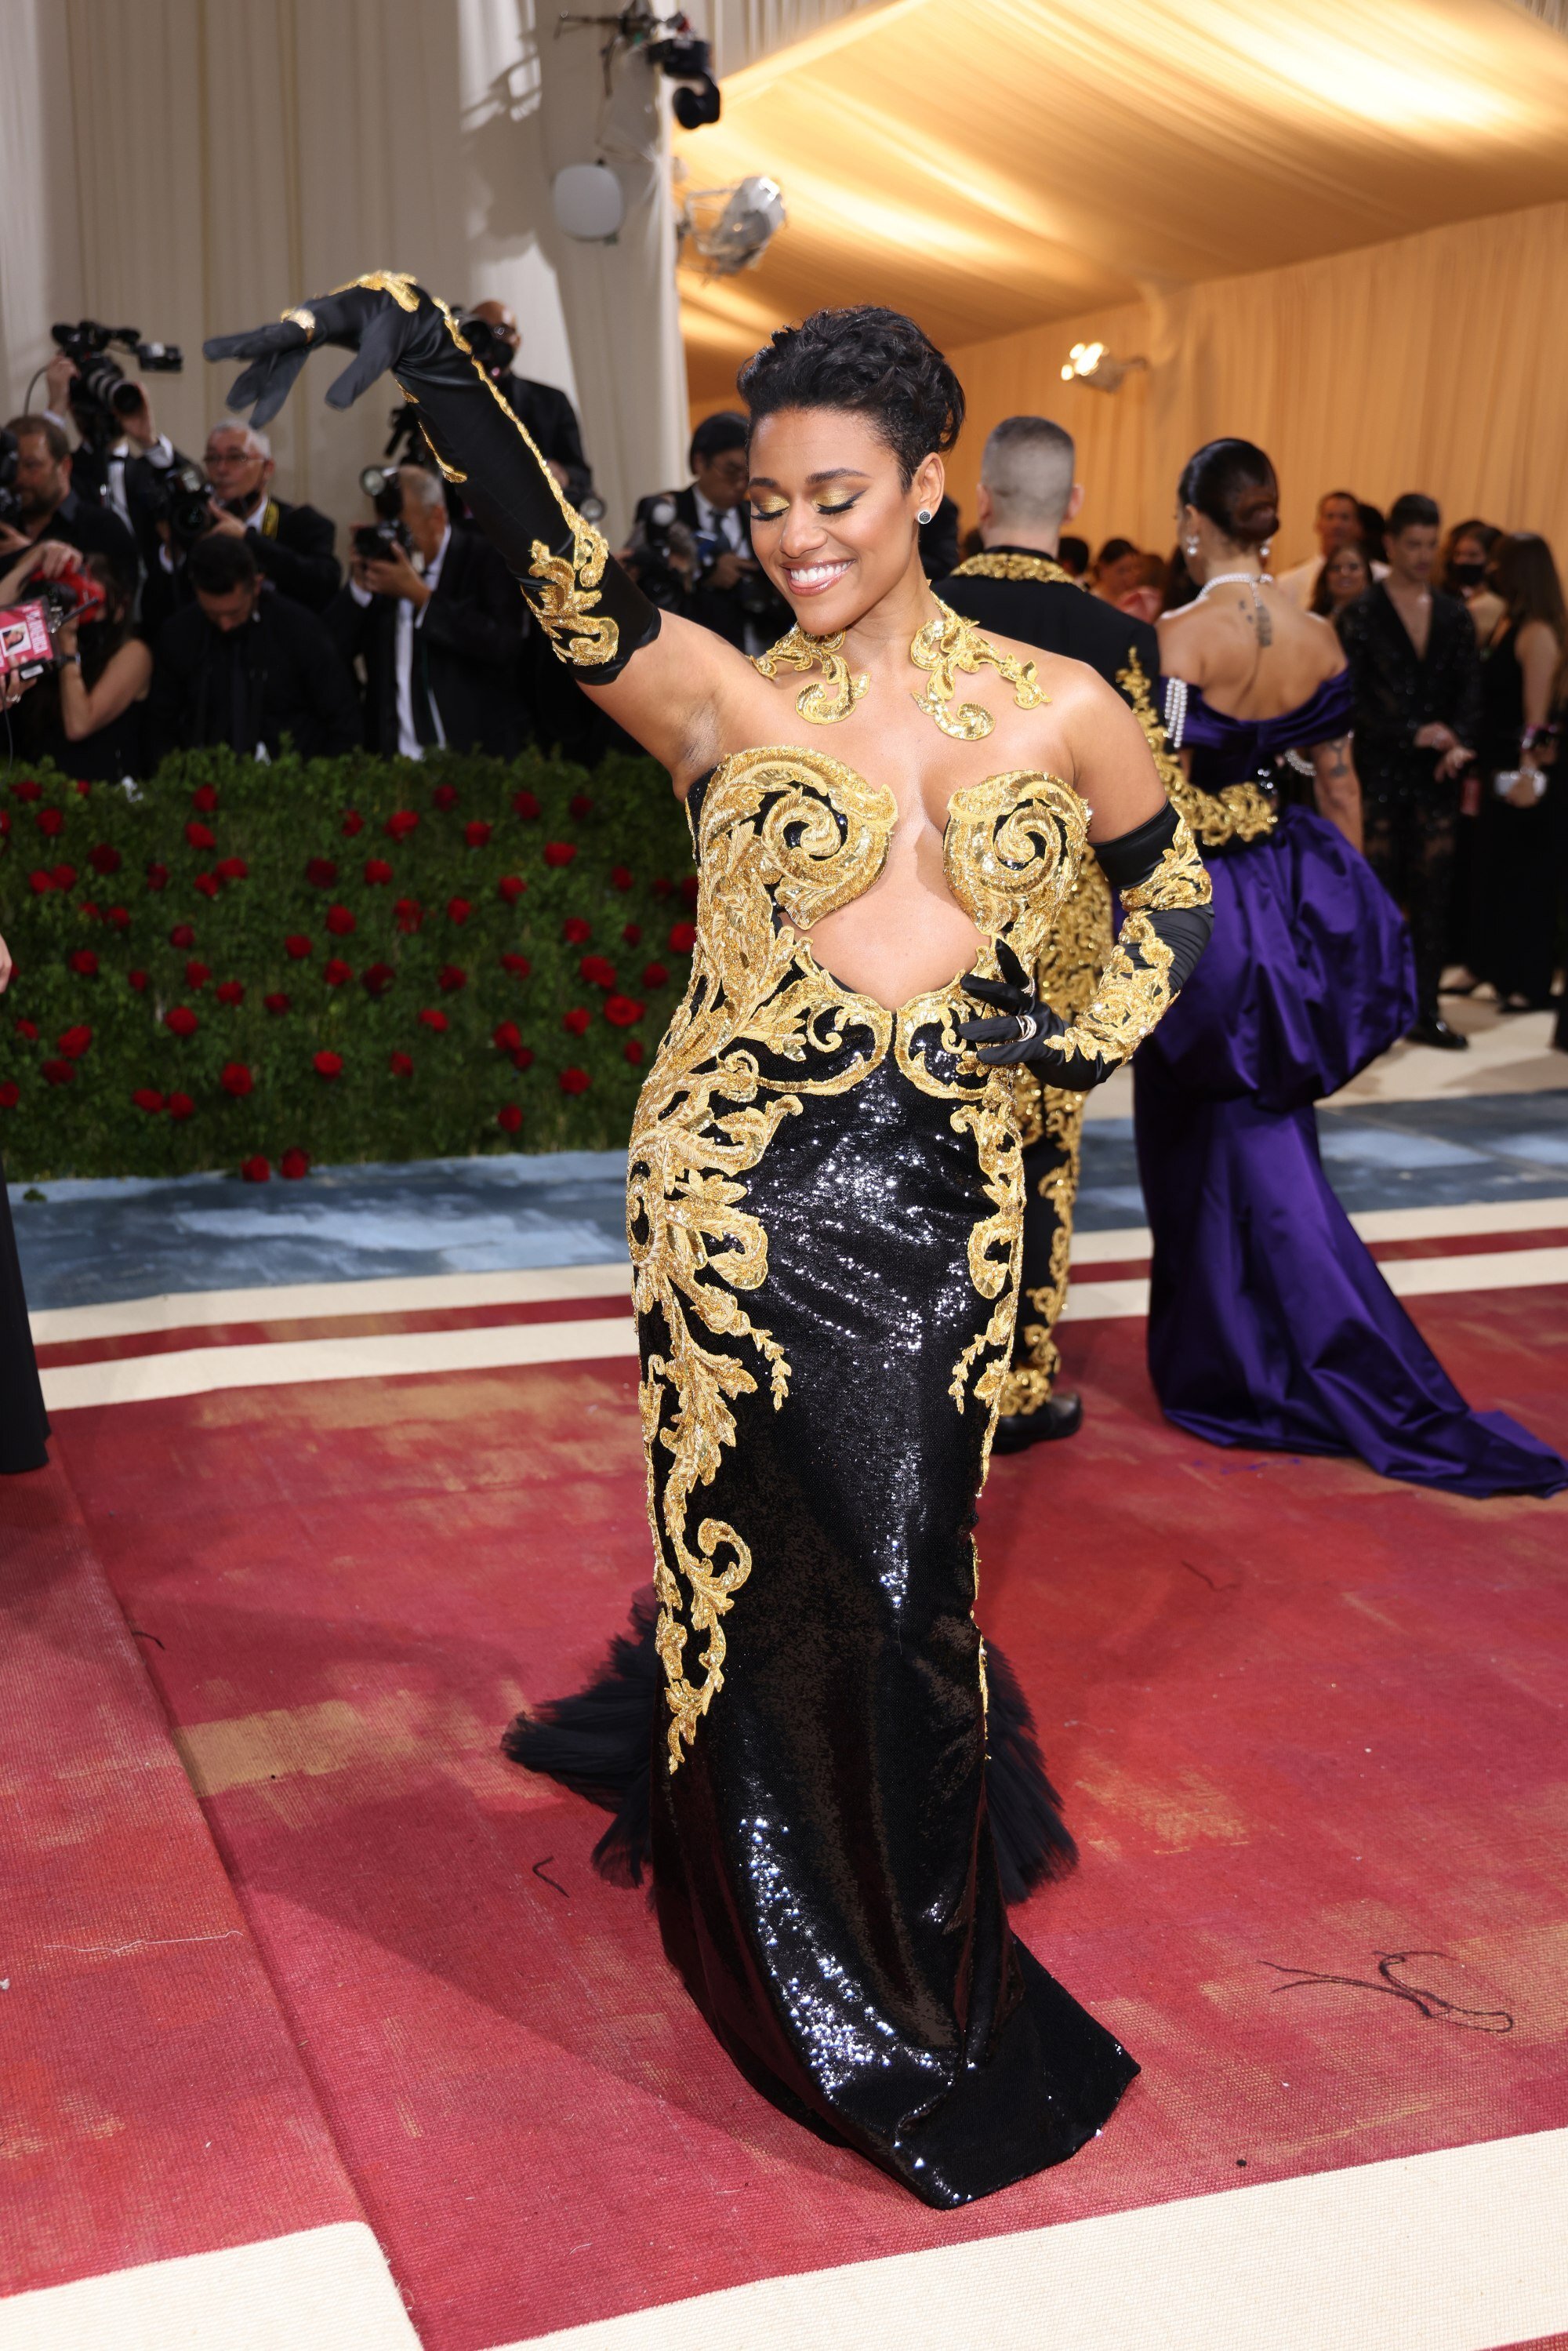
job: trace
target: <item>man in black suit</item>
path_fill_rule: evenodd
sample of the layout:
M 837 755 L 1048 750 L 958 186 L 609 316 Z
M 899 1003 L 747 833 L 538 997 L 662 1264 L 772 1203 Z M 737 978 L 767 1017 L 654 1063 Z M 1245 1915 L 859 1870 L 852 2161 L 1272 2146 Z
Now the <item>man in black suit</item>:
M 5 427 L 17 443 L 16 488 L 20 505 L 19 528 L 0 524 L 0 555 L 10 557 L 25 552 L 28 545 L 45 538 L 62 540 L 84 553 L 103 553 L 135 572 L 139 569 L 135 540 L 123 523 L 93 496 L 85 496 L 72 487 L 72 453 L 65 432 L 54 419 L 37 414 L 13 417 Z
M 225 744 L 244 756 L 277 758 L 286 734 L 301 758 L 339 756 L 359 746 L 360 720 L 351 680 L 322 620 L 263 583 L 248 540 L 211 533 L 191 549 L 185 569 L 195 600 L 164 622 L 157 640 L 148 712 L 153 761 L 179 749 Z
M 584 455 L 578 416 L 570 396 L 559 388 L 508 371 L 495 378 L 503 398 L 525 426 L 572 504 L 579 506 L 593 487 L 591 472 Z M 472 307 L 466 316 L 484 320 L 497 343 L 508 347 L 515 360 L 520 346 L 520 331 L 514 313 L 506 304 L 486 299 Z
M 685 488 L 644 496 L 636 508 L 628 567 L 657 602 L 666 603 L 749 654 L 762 653 L 792 625 L 793 615 L 768 580 L 752 552 L 746 507 L 748 422 L 740 412 L 719 412 L 700 422 L 688 448 L 693 479 Z M 665 593 L 651 575 L 665 573 Z
M 513 758 L 528 734 L 527 713 L 517 682 L 527 611 L 509 570 L 486 538 L 450 520 L 441 479 L 423 466 L 406 464 L 398 469 L 402 497 L 399 538 L 386 539 L 383 558 L 352 557 L 350 583 L 335 601 L 330 618 L 340 645 L 350 662 L 362 664 L 365 678 L 364 743 L 373 752 L 418 758 L 436 746 Z
M 315 611 L 324 611 L 338 591 L 342 575 L 335 553 L 335 526 L 328 517 L 308 504 L 290 504 L 273 496 L 271 486 L 276 468 L 268 437 L 241 420 L 222 420 L 210 429 L 204 454 L 204 468 L 215 492 L 214 530 L 248 541 L 262 576 L 286 596 Z
M 1122 693 L 1144 725 L 1157 759 L 1166 753 L 1154 695 L 1160 660 L 1155 629 L 1087 591 L 1056 559 L 1060 535 L 1082 505 L 1082 488 L 1074 480 L 1075 446 L 1066 431 L 1043 417 L 1014 416 L 1000 423 L 986 443 L 976 509 L 985 549 L 934 586 L 945 602 L 985 630 L 1085 662 Z M 1006 1452 L 1075 1433 L 1082 1422 L 1082 1398 L 1056 1389 L 1061 1362 L 1053 1333 L 1066 1300 L 1084 1095 L 1040 1084 L 1020 1073 L 1018 1092 L 1023 1127 L 1026 1205 L 1020 1306 L 1012 1366 L 1000 1402 L 994 1449 Z M 1036 980 L 1043 1000 L 1067 1019 L 1086 1009 L 1113 941 L 1110 892 L 1092 856 L 1067 904 Z

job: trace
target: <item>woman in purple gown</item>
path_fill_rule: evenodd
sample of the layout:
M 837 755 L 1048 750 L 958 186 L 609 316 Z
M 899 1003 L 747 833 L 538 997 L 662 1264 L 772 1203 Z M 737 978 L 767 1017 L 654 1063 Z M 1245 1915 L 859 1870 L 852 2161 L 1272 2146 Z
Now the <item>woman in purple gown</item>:
M 1351 756 L 1349 674 L 1333 628 L 1279 592 L 1264 567 L 1277 523 L 1277 485 L 1268 456 L 1248 443 L 1226 439 L 1205 445 L 1187 464 L 1179 488 L 1183 551 L 1199 596 L 1159 622 L 1169 741 L 1183 761 L 1170 786 L 1201 845 L 1214 881 L 1213 943 L 1186 990 L 1134 1060 L 1136 1142 L 1153 1239 L 1148 1362 L 1163 1409 L 1179 1426 L 1218 1444 L 1359 1455 L 1379 1473 L 1480 1498 L 1505 1491 L 1554 1492 L 1568 1483 L 1568 1464 L 1505 1414 L 1471 1412 L 1392 1293 L 1323 1176 L 1313 1110 L 1408 1029 L 1416 1009 L 1410 948 L 1400 914 L 1359 852 L 1360 796 Z M 1276 759 L 1310 770 L 1321 815 L 1279 802 L 1270 782 Z

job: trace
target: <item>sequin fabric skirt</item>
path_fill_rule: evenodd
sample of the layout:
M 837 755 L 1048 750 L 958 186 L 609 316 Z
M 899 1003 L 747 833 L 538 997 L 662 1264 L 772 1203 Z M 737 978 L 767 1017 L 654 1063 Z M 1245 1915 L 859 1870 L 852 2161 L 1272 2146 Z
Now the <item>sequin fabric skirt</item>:
M 996 1401 L 1011 1343 L 1021 1199 L 1009 1090 L 995 1081 L 977 1104 L 946 1089 L 929 1025 L 922 1061 L 903 1016 L 878 1054 L 848 1050 L 811 1068 L 823 1088 L 781 1097 L 763 1054 L 764 1085 L 706 1098 L 703 1167 L 664 1147 L 656 1071 L 632 1148 L 630 1228 L 640 1279 L 643 1409 L 667 1696 L 653 1729 L 653 1885 L 665 1948 L 715 2031 L 748 2078 L 786 2110 L 845 2140 L 936 2206 L 956 2206 L 1065 2158 L 1105 2122 L 1136 2065 L 1009 1932 L 986 1807 L 987 1709 L 972 1527 Z M 679 1279 L 683 1248 L 704 1260 L 701 1278 Z

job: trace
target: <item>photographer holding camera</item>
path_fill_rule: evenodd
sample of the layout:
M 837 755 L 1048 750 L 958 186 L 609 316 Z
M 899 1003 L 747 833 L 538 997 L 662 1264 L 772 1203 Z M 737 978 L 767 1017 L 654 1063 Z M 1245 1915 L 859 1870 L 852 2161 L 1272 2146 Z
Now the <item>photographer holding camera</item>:
M 209 431 L 204 455 L 205 472 L 213 486 L 212 528 L 218 532 L 247 540 L 262 576 L 283 593 L 310 610 L 323 613 L 341 586 L 341 569 L 335 555 L 335 524 L 309 504 L 293 504 L 273 496 L 270 486 L 276 468 L 268 437 L 241 420 L 222 419 Z
M 150 648 L 133 625 L 139 576 L 134 564 L 99 552 L 82 557 L 63 541 L 45 540 L 0 578 L 0 607 L 46 593 L 62 615 L 54 628 L 58 664 L 39 680 L 19 712 L 15 732 L 15 753 L 29 762 L 49 759 L 64 773 L 78 779 L 118 781 L 145 775 L 145 710 L 153 666 Z
M 72 457 L 78 494 L 94 496 L 132 532 L 144 570 L 157 562 L 159 549 L 156 522 L 162 495 L 162 478 L 170 467 L 183 461 L 168 435 L 157 430 L 146 388 L 135 379 L 120 378 L 109 388 L 109 407 L 118 436 L 107 442 L 97 408 L 87 404 L 76 359 L 58 350 L 46 369 L 48 419 L 64 428 L 68 417 L 82 430 L 79 405 L 97 438 L 84 438 Z
M 749 654 L 763 652 L 790 626 L 792 617 L 753 558 L 744 507 L 747 479 L 747 419 L 737 412 L 719 412 L 697 424 L 688 452 L 694 480 L 684 489 L 646 496 L 638 503 L 631 542 L 622 560 L 653 601 L 684 613 Z
M 366 681 L 363 741 L 371 751 L 418 759 L 432 747 L 480 750 L 503 758 L 515 756 L 530 730 L 517 681 L 526 612 L 507 569 L 487 539 L 450 518 L 442 480 L 425 467 L 407 463 L 386 474 L 377 506 L 380 522 L 354 530 L 350 584 L 336 599 L 330 617 L 337 641 L 350 663 L 362 663 Z
M 195 601 L 166 621 L 157 638 L 149 716 L 152 761 L 181 749 L 225 745 L 244 756 L 275 759 L 287 734 L 301 758 L 337 756 L 358 747 L 361 730 L 354 686 L 324 621 L 263 582 L 249 538 L 214 531 L 198 538 L 185 559 L 184 573 Z
M 65 432 L 54 419 L 42 415 L 23 415 L 12 418 L 3 430 L 16 444 L 16 521 L 0 521 L 0 558 L 25 553 L 29 547 L 45 538 L 59 539 L 85 553 L 99 553 L 137 569 L 137 546 L 130 529 L 94 496 L 86 496 L 73 487 L 73 456 Z

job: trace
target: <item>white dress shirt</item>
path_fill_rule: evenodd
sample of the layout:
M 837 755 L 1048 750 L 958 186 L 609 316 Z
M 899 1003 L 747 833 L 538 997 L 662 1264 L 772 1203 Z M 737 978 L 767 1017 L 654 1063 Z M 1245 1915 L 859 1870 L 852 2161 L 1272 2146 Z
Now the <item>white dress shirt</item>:
M 399 598 L 395 627 L 394 670 L 399 756 L 422 760 L 424 747 L 420 744 L 415 727 L 412 695 L 412 675 L 414 632 L 423 622 L 428 601 L 416 611 L 411 600 Z M 425 587 L 434 592 L 452 534 L 448 521 L 437 549 L 426 564 L 423 575 Z M 428 695 L 437 745 L 444 748 L 446 738 L 439 709 L 433 690 Z M 351 590 L 355 602 L 364 608 L 373 601 L 371 591 L 351 581 Z

